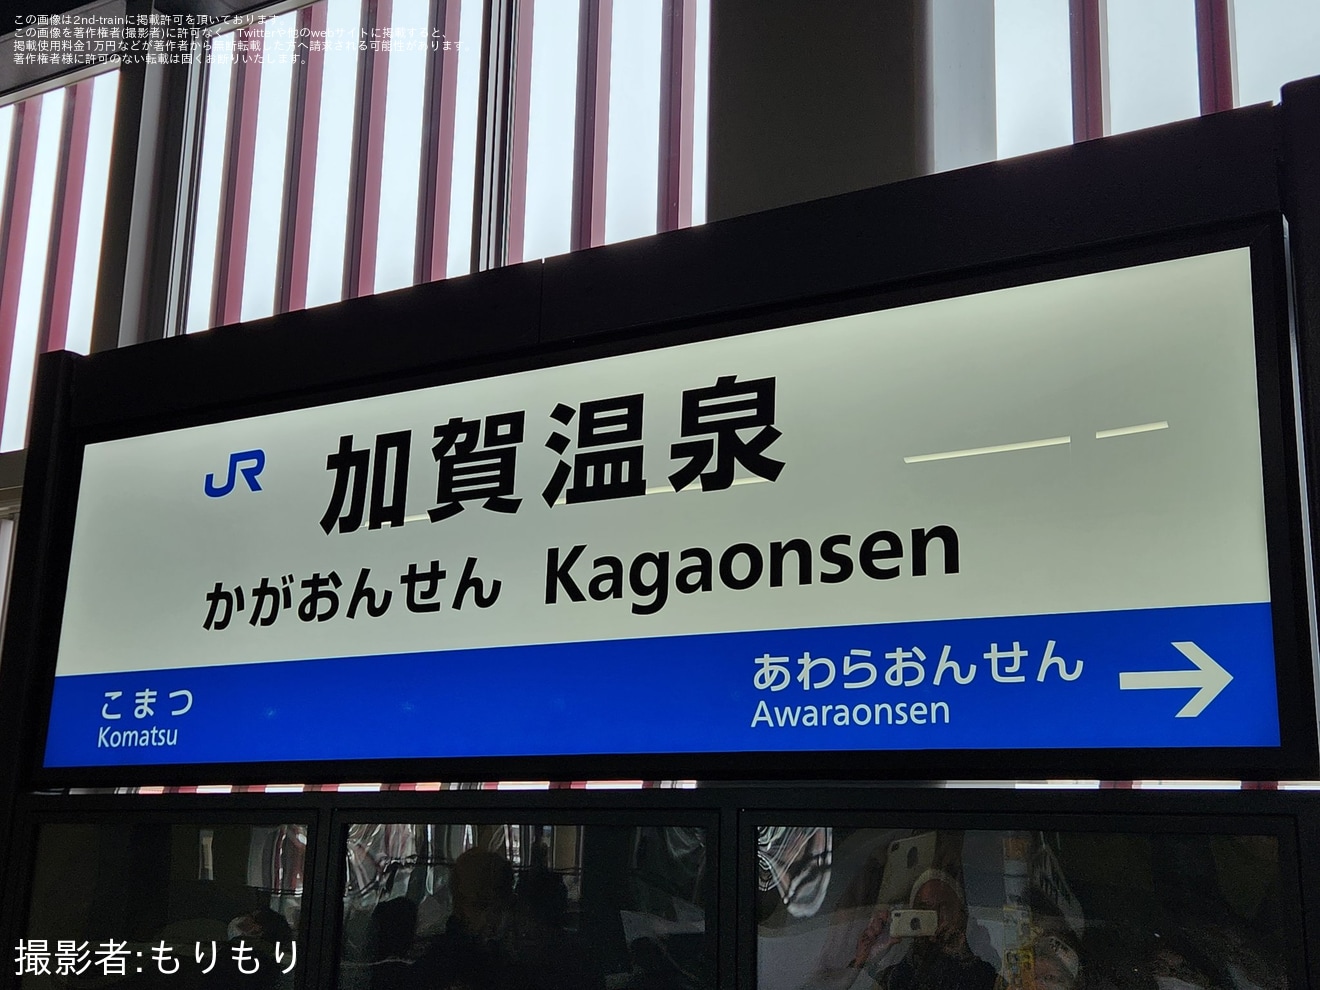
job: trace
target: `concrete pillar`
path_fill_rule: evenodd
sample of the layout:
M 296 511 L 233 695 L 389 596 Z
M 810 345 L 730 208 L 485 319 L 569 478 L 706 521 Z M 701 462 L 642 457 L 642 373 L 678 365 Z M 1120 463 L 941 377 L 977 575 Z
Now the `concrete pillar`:
M 712 0 L 709 100 L 708 219 L 716 220 L 859 189 L 994 158 L 994 79 L 993 0 Z

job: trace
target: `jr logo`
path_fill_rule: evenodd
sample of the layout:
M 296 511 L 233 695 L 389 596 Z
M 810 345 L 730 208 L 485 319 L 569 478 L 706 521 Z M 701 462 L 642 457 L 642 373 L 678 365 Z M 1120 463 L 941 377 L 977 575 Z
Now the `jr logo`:
M 255 492 L 262 490 L 257 478 L 264 468 L 265 462 L 264 450 L 256 449 L 231 454 L 229 458 L 227 478 L 223 486 L 216 486 L 214 473 L 206 475 L 204 488 L 207 495 L 213 498 L 219 498 L 228 494 L 234 489 L 237 478 L 237 474 L 241 473 L 250 490 Z

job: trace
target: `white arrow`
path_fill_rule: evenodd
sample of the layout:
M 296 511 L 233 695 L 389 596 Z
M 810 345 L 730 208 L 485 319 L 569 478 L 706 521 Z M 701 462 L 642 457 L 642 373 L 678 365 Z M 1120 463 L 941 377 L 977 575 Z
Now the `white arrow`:
M 1177 714 L 1178 718 L 1198 716 L 1233 679 L 1232 675 L 1193 642 L 1172 642 L 1173 646 L 1182 653 L 1196 666 L 1195 670 L 1186 669 L 1171 671 L 1135 672 L 1120 672 L 1120 690 L 1197 688 L 1198 690 Z

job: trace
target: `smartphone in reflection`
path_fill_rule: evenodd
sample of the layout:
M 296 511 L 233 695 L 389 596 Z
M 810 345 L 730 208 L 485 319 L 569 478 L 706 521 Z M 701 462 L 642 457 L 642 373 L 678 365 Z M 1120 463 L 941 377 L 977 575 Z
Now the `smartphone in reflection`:
M 891 937 L 911 937 L 934 936 L 938 925 L 938 912 L 934 910 L 906 909 L 899 908 L 893 911 L 891 915 L 889 933 Z

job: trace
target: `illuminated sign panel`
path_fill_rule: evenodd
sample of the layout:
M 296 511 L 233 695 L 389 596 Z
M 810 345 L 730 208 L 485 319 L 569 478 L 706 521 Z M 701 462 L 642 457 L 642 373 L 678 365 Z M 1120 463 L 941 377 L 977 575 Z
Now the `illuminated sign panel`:
M 781 751 L 1279 746 L 1280 738 L 1266 545 L 1249 253 L 1240 249 L 508 375 L 88 445 L 85 452 L 45 764 L 49 767 L 343 759 Z

